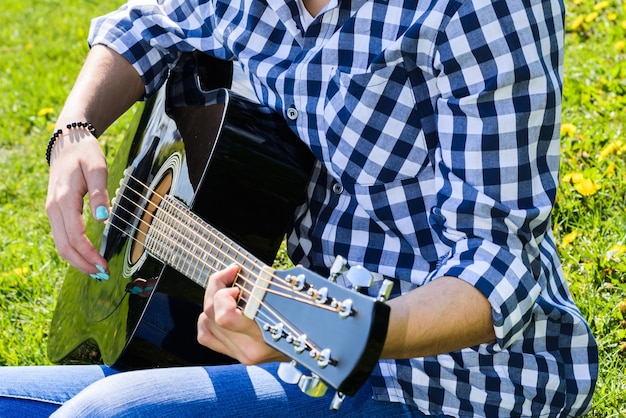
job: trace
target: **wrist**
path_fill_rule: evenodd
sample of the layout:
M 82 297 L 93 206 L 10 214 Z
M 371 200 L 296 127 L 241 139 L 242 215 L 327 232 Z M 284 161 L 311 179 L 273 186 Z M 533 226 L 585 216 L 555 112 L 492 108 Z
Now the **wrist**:
M 72 122 L 65 124 L 65 129 L 68 131 L 76 129 L 82 129 L 88 131 L 92 136 L 97 137 L 97 132 L 95 127 L 89 122 L 77 121 L 79 122 Z M 57 142 L 64 132 L 62 128 L 58 128 L 51 136 L 48 142 L 46 150 L 46 160 L 49 166 L 53 148 Z

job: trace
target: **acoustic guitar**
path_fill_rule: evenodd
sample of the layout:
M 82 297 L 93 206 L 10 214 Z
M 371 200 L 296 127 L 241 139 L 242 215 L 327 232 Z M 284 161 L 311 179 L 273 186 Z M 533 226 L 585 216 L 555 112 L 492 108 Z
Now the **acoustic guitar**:
M 299 368 L 281 367 L 281 377 L 298 385 L 309 395 L 320 396 L 329 385 L 342 395 L 353 395 L 368 377 L 379 358 L 386 335 L 389 311 L 383 296 L 372 299 L 300 266 L 281 271 L 271 267 L 298 205 L 304 201 L 307 182 L 314 157 L 280 117 L 267 108 L 224 88 L 207 91 L 197 87 L 198 104 L 178 106 L 173 98 L 175 89 L 171 82 L 139 111 L 109 170 L 110 195 L 114 195 L 110 219 L 104 224 L 88 220 L 88 235 L 109 263 L 110 280 L 98 281 L 70 267 L 59 294 L 48 341 L 49 358 L 56 363 L 103 363 L 124 369 L 185 365 L 225 364 L 234 361 L 196 343 L 196 319 L 202 309 L 203 291 L 212 273 L 236 262 L 242 267 L 234 286 L 240 290 L 239 308 L 259 325 L 267 344 L 287 355 Z M 352 276 L 364 274 L 362 269 L 351 268 Z M 343 274 L 339 265 L 331 279 Z M 313 375 L 301 374 L 302 368 L 309 370 Z

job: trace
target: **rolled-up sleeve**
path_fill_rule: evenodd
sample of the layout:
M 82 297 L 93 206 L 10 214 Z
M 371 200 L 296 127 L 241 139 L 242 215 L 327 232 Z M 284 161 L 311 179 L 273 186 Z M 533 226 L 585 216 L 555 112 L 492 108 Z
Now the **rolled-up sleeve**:
M 231 59 L 230 55 L 214 38 L 214 12 L 213 2 L 206 0 L 167 0 L 163 1 L 149 0 L 131 0 L 117 10 L 92 20 L 88 41 L 91 46 L 98 44 L 105 45 L 122 55 L 131 63 L 143 80 L 146 87 L 146 98 L 155 93 L 167 78 L 170 68 L 175 65 L 181 53 L 196 50 L 211 52 L 218 58 Z
M 500 1 L 475 1 L 464 3 L 440 35 L 435 57 L 436 81 L 441 96 L 435 101 L 439 144 L 435 152 L 437 203 L 431 214 L 431 223 L 439 236 L 452 250 L 442 259 L 434 275 L 457 277 L 472 284 L 486 296 L 491 304 L 498 349 L 505 348 L 518 339 L 532 319 L 533 308 L 541 292 L 541 281 L 553 260 L 542 260 L 542 241 L 550 226 L 550 218 L 557 188 L 562 58 L 562 45 L 554 30 L 547 30 L 541 14 L 523 9 L 523 4 Z

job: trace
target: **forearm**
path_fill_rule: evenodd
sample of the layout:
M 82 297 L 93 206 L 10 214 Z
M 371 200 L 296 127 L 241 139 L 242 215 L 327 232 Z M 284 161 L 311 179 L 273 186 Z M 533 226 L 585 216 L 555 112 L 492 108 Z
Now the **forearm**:
M 382 358 L 402 358 L 419 357 L 449 352 L 495 340 L 491 311 L 491 306 L 485 297 L 475 288 L 462 280 L 452 277 L 444 277 L 433 281 L 407 294 L 389 301 L 391 308 L 390 323 Z
M 92 123 L 96 128 L 98 133 L 102 133 L 106 128 L 143 96 L 145 89 L 142 79 L 128 61 L 112 50 L 102 45 L 95 45 L 91 50 L 67 99 L 58 120 L 58 127 L 62 128 L 68 122 L 86 121 Z

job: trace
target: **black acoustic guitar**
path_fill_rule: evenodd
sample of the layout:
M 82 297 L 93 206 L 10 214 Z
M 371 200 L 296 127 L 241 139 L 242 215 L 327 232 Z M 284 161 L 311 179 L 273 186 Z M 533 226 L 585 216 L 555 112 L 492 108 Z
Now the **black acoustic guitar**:
M 240 289 L 239 308 L 259 325 L 267 343 L 313 373 L 313 377 L 292 378 L 310 395 L 318 390 L 308 388 L 319 379 L 343 394 L 352 395 L 367 378 L 378 359 L 385 339 L 389 312 L 389 305 L 338 285 L 300 266 L 280 272 L 271 267 L 297 205 L 303 202 L 305 188 L 313 161 L 311 154 L 280 117 L 264 107 L 223 88 L 206 91 L 198 88 L 198 106 L 176 106 L 172 85 L 144 104 L 109 170 L 111 193 L 114 197 L 110 219 L 104 224 L 88 221 L 88 234 L 108 261 L 111 279 L 99 282 L 70 267 L 59 294 L 48 343 L 49 358 L 56 363 L 103 363 L 126 369 L 179 365 L 228 363 L 234 361 L 196 343 L 196 324 L 203 298 L 203 291 L 212 272 L 237 262 L 242 268 L 234 285 Z

